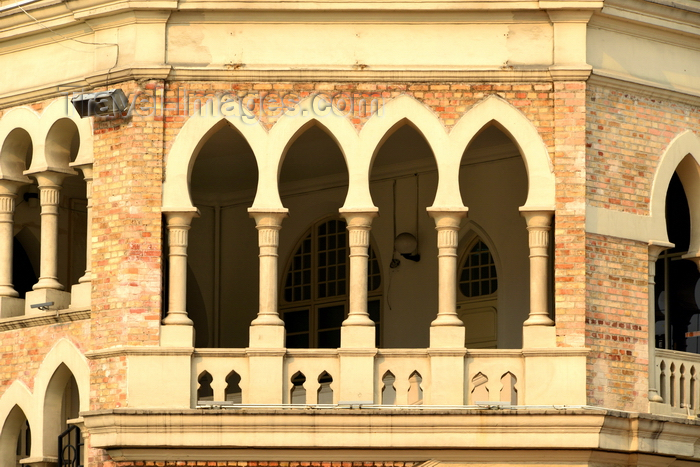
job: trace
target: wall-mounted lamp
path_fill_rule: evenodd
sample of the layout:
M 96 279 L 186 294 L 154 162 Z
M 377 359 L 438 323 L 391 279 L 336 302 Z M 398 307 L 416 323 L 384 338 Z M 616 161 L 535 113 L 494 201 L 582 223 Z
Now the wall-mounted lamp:
M 122 112 L 128 108 L 128 100 L 124 93 L 121 89 L 114 89 L 112 90 L 81 94 L 73 97 L 71 101 L 81 118 L 92 116 L 108 115 Z
M 404 231 L 395 238 L 394 246 L 395 250 L 405 258 L 416 262 L 420 261 L 420 255 L 418 252 L 418 243 L 416 237 L 410 233 Z

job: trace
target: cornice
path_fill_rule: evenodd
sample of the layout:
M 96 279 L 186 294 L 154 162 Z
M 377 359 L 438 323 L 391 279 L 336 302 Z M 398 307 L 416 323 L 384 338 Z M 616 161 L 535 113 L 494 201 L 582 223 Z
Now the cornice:
M 687 105 L 700 106 L 700 90 L 684 88 L 670 88 L 651 81 L 644 80 L 628 75 L 624 75 L 605 70 L 594 70 L 587 83 L 590 85 L 598 85 L 604 87 L 616 89 L 631 94 L 657 100 L 661 99 L 675 101 Z
M 291 407 L 162 410 L 116 409 L 82 413 L 93 447 L 109 450 L 114 460 L 155 460 L 166 461 L 185 458 L 204 461 L 258 458 L 259 450 L 266 450 L 266 461 L 285 450 L 295 449 L 294 459 L 306 460 L 307 455 L 323 451 L 335 460 L 352 450 L 358 450 L 374 459 L 384 455 L 445 459 L 484 449 L 493 463 L 507 452 L 522 450 L 532 453 L 555 451 L 580 452 L 584 450 L 677 457 L 695 460 L 700 458 L 694 451 L 694 444 L 700 434 L 700 422 L 670 417 L 620 412 L 593 407 L 551 408 L 515 407 L 500 409 L 473 407 L 432 408 L 428 406 L 368 408 L 327 408 Z M 169 446 L 166 451 L 156 446 Z
M 91 314 L 89 309 L 85 310 L 69 310 L 52 311 L 26 316 L 22 316 L 0 319 L 0 332 L 38 326 L 57 324 L 90 319 Z
M 149 347 L 145 346 L 141 347 L 137 346 L 120 346 L 88 351 L 84 355 L 91 360 L 129 356 L 191 356 L 194 352 L 194 348 L 190 347 L 165 347 L 153 346 Z
M 86 92 L 95 86 L 116 86 L 123 81 L 154 79 L 175 82 L 199 81 L 258 82 L 363 82 L 383 81 L 419 83 L 423 82 L 502 83 L 573 81 L 582 81 L 587 79 L 590 74 L 590 69 L 578 70 L 573 69 L 561 70 L 547 67 L 531 68 L 442 70 L 358 69 L 334 70 L 292 70 L 244 69 L 234 70 L 226 68 L 183 68 L 166 65 L 147 66 L 109 69 L 97 72 L 82 79 L 58 84 L 54 83 L 31 89 L 0 95 L 0 108 L 4 108 L 32 103 L 41 100 L 63 96 L 75 92 Z
M 601 15 L 613 17 L 629 22 L 634 22 L 655 28 L 668 30 L 697 37 L 700 33 L 700 8 L 692 6 L 689 2 L 658 0 L 653 1 L 635 0 L 606 0 Z

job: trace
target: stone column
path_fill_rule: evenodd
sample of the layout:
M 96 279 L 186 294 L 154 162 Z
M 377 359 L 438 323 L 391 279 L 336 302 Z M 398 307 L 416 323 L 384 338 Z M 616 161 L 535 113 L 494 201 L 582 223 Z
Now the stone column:
M 47 307 L 53 310 L 67 309 L 70 304 L 70 294 L 64 291 L 64 286 L 59 283 L 57 275 L 58 265 L 58 224 L 60 193 L 62 181 L 71 174 L 49 171 L 31 174 L 37 180 L 40 193 L 41 219 L 41 242 L 40 275 L 39 280 L 33 287 L 33 291 L 26 294 L 25 305 L 25 315 L 44 311 L 30 306 L 42 303 L 53 303 Z
M 375 323 L 370 319 L 367 309 L 368 285 L 367 280 L 371 222 L 378 214 L 377 208 L 359 210 L 341 209 L 341 216 L 346 220 L 349 240 L 349 311 L 347 319 L 343 321 L 341 331 L 341 347 L 338 351 L 340 360 L 340 388 L 339 400 L 374 402 L 374 362 L 377 351 L 375 347 Z
M 168 312 L 162 323 L 167 326 L 172 325 L 192 326 L 194 322 L 187 316 L 186 305 L 187 273 L 187 257 L 188 233 L 192 219 L 198 214 L 194 211 L 186 212 L 166 212 L 169 249 L 169 283 Z
M 553 320 L 549 317 L 548 308 L 549 264 L 548 252 L 550 231 L 553 212 L 548 210 L 528 210 L 521 208 L 521 215 L 526 219 L 529 242 L 530 256 L 530 304 L 529 317 L 523 324 L 523 347 L 556 347 L 556 332 Z
M 282 221 L 288 214 L 288 210 L 283 208 L 278 210 L 260 210 L 249 208 L 249 215 L 254 218 L 258 232 L 259 254 L 259 309 L 257 317 L 251 322 L 250 335 L 250 347 L 277 348 L 283 348 L 285 335 L 284 328 L 284 322 L 280 319 L 278 311 L 278 256 L 279 234 Z
M 374 322 L 370 319 L 367 308 L 368 285 L 367 281 L 370 235 L 372 219 L 378 215 L 377 211 L 365 211 L 361 212 L 341 211 L 341 216 L 346 219 L 349 236 L 350 259 L 349 296 L 349 311 L 347 319 L 343 321 L 341 333 L 341 347 L 375 347 Z
M 428 208 L 429 215 L 435 220 L 437 233 L 438 255 L 438 280 L 439 284 L 438 307 L 438 313 L 436 318 L 431 324 L 431 347 L 464 347 L 464 324 L 459 318 L 456 311 L 457 283 L 457 256 L 458 234 L 462 219 L 466 217 L 467 213 L 466 207 L 462 210 L 443 210 Z M 434 332 L 437 342 L 433 337 Z
M 192 320 L 188 316 L 186 308 L 187 274 L 187 257 L 188 235 L 192 218 L 199 216 L 195 207 L 188 210 L 165 212 L 168 235 L 169 281 L 168 308 L 166 317 L 162 320 L 161 335 L 161 346 L 183 346 L 190 347 L 194 345 L 194 329 Z
M 282 404 L 287 386 L 284 381 L 285 330 L 283 322 L 278 313 L 278 255 L 279 233 L 283 219 L 289 214 L 287 208 L 271 209 L 263 209 L 249 208 L 249 214 L 255 221 L 258 232 L 259 254 L 259 309 L 257 317 L 250 324 L 249 347 L 246 351 L 249 359 L 249 403 L 258 404 Z
M 92 235 L 92 192 L 93 170 L 92 164 L 81 166 L 77 166 L 83 173 L 86 186 L 87 214 L 86 239 L 86 267 L 85 274 L 79 279 L 78 284 L 71 286 L 71 308 L 76 309 L 89 309 L 91 304 L 91 297 L 92 277 L 91 273 Z
M 658 381 L 656 372 L 655 349 L 655 316 L 656 312 L 655 287 L 656 263 L 660 254 L 666 249 L 673 248 L 674 244 L 665 242 L 650 241 L 648 249 L 648 382 L 649 386 L 648 391 L 648 400 L 651 402 L 664 402 L 660 395 L 657 387 Z
M 12 180 L 0 179 L 0 318 L 19 316 L 23 314 L 24 310 L 24 300 L 17 298 L 19 294 L 14 288 L 13 283 L 13 243 L 14 239 L 13 224 L 16 196 L 17 191 L 20 186 L 27 183 Z
M 436 319 L 431 323 L 430 334 L 430 345 L 428 352 L 430 358 L 431 380 L 441 382 L 433 387 L 424 403 L 432 405 L 464 405 L 465 364 L 464 359 L 466 354 L 465 343 L 465 328 L 456 311 L 457 283 L 457 256 L 458 234 L 461 223 L 467 214 L 467 208 L 453 209 L 445 209 L 430 207 L 427 212 L 435 221 L 437 233 L 438 259 L 438 311 Z

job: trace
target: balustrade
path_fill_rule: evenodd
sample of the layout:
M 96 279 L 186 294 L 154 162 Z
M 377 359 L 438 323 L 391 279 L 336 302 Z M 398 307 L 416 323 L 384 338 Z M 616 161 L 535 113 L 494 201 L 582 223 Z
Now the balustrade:
M 656 372 L 659 395 L 662 401 L 652 403 L 651 407 L 653 413 L 673 415 L 685 414 L 694 418 L 699 413 L 698 406 L 700 399 L 698 379 L 698 373 L 700 373 L 700 355 L 663 349 L 656 349 Z
M 378 349 L 374 359 L 374 371 L 372 380 L 361 383 L 372 387 L 365 392 L 372 395 L 372 399 L 360 400 L 344 400 L 341 396 L 344 382 L 341 377 L 341 352 L 337 349 L 287 349 L 282 359 L 282 387 L 274 388 L 277 375 L 270 375 L 264 388 L 254 387 L 256 382 L 250 378 L 248 349 L 200 349 L 195 352 L 191 376 L 193 405 L 233 405 L 237 404 L 266 405 L 289 404 L 311 405 L 352 404 L 395 406 L 422 405 L 453 405 L 435 395 L 445 394 L 445 387 L 435 392 L 437 382 L 431 380 L 431 349 Z M 529 353 L 516 349 L 468 351 L 462 362 L 464 378 L 461 385 L 449 389 L 449 400 L 459 400 L 463 406 L 490 403 L 502 405 L 560 405 L 567 402 L 561 398 L 580 392 L 574 388 L 584 388 L 585 372 L 579 371 L 581 377 L 571 377 L 570 368 L 574 362 L 580 363 L 581 369 L 585 368 L 585 354 L 567 349 L 549 350 L 550 358 L 546 368 L 536 367 L 542 358 L 528 362 Z M 665 390 L 674 392 L 677 401 L 695 391 L 696 366 L 685 365 L 684 373 L 676 372 L 673 377 L 679 380 L 685 378 L 686 389 Z M 534 375 L 529 387 L 536 387 L 528 399 L 527 382 L 528 373 Z M 274 394 L 265 400 L 250 397 L 259 393 Z M 585 402 L 573 395 L 568 403 L 573 405 Z M 551 375 L 546 381 L 540 377 L 545 372 Z

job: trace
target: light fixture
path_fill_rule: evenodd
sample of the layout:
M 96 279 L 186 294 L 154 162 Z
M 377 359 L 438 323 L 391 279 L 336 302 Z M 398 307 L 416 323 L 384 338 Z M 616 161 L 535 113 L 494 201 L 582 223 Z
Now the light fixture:
M 122 89 L 113 89 L 111 90 L 81 94 L 72 98 L 71 101 L 81 118 L 92 116 L 110 115 L 111 114 L 120 113 L 128 108 L 128 100 Z
M 395 238 L 394 246 L 395 250 L 405 258 L 417 262 L 420 260 L 420 255 L 417 251 L 418 247 L 418 243 L 416 237 L 410 233 L 404 231 Z
M 31 303 L 30 308 L 34 308 L 38 309 L 42 311 L 46 311 L 48 310 L 50 306 L 54 305 L 54 302 L 45 302 L 43 303 L 32 304 Z

